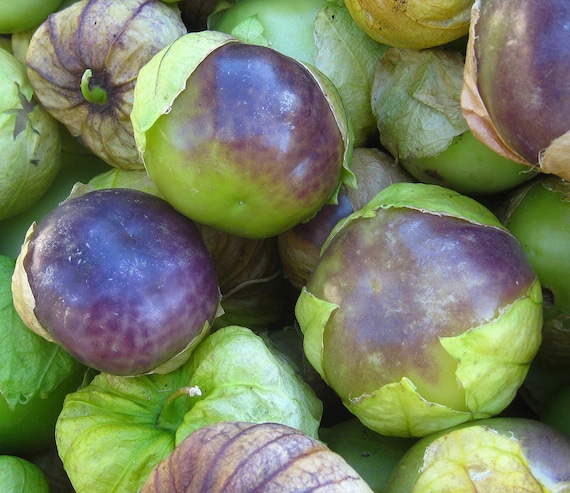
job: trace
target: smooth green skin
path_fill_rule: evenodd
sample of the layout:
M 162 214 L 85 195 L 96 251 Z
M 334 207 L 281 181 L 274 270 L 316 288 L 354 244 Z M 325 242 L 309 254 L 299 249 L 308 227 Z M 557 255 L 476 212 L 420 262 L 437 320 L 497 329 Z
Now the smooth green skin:
M 566 492 L 570 486 L 570 437 L 550 426 L 534 419 L 509 417 L 496 417 L 468 423 L 429 435 L 416 442 L 397 463 L 384 493 L 431 493 L 436 486 L 438 492 L 449 493 L 460 491 L 501 491 L 507 493 L 525 492 L 532 493 Z
M 566 384 L 559 389 L 554 394 L 546 403 L 540 417 L 542 421 L 554 427 L 570 436 L 570 384 Z
M 261 34 L 271 45 L 275 49 L 285 54 L 307 63 L 314 63 L 314 58 L 316 51 L 315 41 L 313 36 L 314 24 L 317 14 L 322 7 L 330 3 L 329 0 L 271 0 L 238 0 L 226 10 L 221 11 L 209 18 L 209 28 L 242 37 L 238 35 L 242 30 L 250 28 L 248 24 L 239 24 L 253 17 L 258 22 L 262 30 Z
M 520 242 L 541 282 L 544 289 L 552 292 L 553 298 L 551 303 L 545 304 L 544 313 L 546 322 L 560 312 L 570 313 L 570 254 L 570 202 L 568 198 L 570 194 L 570 186 L 560 179 L 552 177 L 541 177 L 536 181 L 529 185 L 524 194 L 511 213 L 505 224 L 509 230 Z
M 33 463 L 23 458 L 9 455 L 0 455 L 0 483 L 3 491 L 11 493 L 49 493 L 49 486 L 47 478 L 41 469 Z
M 16 404 L 15 409 L 11 410 L 5 400 L 0 397 L 0 453 L 7 454 L 22 454 L 42 450 L 55 445 L 55 427 L 56 421 L 62 409 L 65 397 L 70 393 L 76 391 L 82 383 L 85 371 L 85 367 L 77 365 L 78 371 L 64 380 L 45 399 L 38 395 L 24 404 Z
M 394 468 L 402 457 L 417 440 L 413 439 L 382 435 L 371 430 L 354 417 L 327 428 L 320 428 L 319 437 L 332 450 L 340 455 L 355 469 L 371 488 L 375 492 L 383 492 Z
M 409 158 L 403 158 L 399 160 L 400 164 L 413 176 L 420 181 L 439 185 L 454 189 L 461 193 L 472 195 L 482 195 L 505 192 L 521 184 L 536 175 L 538 171 L 528 166 L 511 161 L 497 154 L 474 137 L 470 130 L 454 138 L 448 148 L 436 156 Z
M 35 27 L 42 23 L 50 14 L 56 11 L 62 2 L 62 0 L 0 0 L 0 34 L 8 34 L 18 32 Z

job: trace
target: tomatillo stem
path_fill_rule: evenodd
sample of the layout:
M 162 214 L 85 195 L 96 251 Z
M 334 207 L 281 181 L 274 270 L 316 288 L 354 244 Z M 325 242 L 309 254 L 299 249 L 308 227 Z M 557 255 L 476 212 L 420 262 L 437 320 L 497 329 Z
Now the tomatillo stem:
M 181 423 L 183 417 L 192 405 L 187 399 L 180 399 L 180 397 L 185 397 L 190 398 L 203 395 L 198 386 L 193 387 L 182 387 L 173 392 L 165 401 L 158 420 L 158 424 L 160 428 L 175 431 Z
M 91 86 L 90 84 L 93 76 L 92 69 L 86 69 L 81 79 L 80 89 L 85 100 L 91 103 L 102 105 L 107 102 L 107 91 L 97 85 Z

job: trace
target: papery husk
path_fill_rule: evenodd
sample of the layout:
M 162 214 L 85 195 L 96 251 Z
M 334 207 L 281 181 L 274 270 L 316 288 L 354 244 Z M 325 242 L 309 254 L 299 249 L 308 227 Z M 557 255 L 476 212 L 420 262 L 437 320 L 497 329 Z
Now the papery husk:
M 136 0 L 81 0 L 49 16 L 47 20 L 39 26 L 32 36 L 26 57 L 29 78 L 40 104 L 54 117 L 65 125 L 74 137 L 78 137 L 87 148 L 100 158 L 112 166 L 128 169 L 143 169 L 143 163 L 137 151 L 130 119 L 134 87 L 140 68 L 156 53 L 187 31 L 176 8 L 160 1 Z M 88 69 L 94 74 L 88 85 L 92 90 L 92 83 L 103 86 L 107 93 L 107 101 L 103 103 L 88 102 L 81 91 L 82 78 Z M 94 82 L 101 77 L 102 83 Z
M 285 281 L 282 274 L 282 266 L 277 244 L 277 236 L 260 239 L 245 238 L 228 233 L 209 226 L 196 223 L 214 263 L 222 296 L 221 305 L 224 311 L 214 322 L 214 329 L 229 325 L 242 325 L 254 329 L 265 327 L 273 323 L 281 316 L 284 306 L 283 290 Z
M 468 130 L 468 126 L 462 113 L 459 102 L 463 84 L 464 57 L 459 51 L 436 48 L 422 50 L 404 49 L 392 47 L 378 60 L 372 86 L 372 111 L 376 119 L 381 144 L 397 160 L 437 156 L 448 148 L 456 137 Z
M 550 145 L 543 151 L 539 155 L 539 166 L 542 172 L 556 175 L 570 182 L 570 129 L 569 131 L 552 141 Z
M 480 0 L 476 0 L 472 8 L 471 21 L 467 46 L 464 70 L 464 82 L 460 100 L 461 109 L 471 131 L 475 137 L 486 145 L 495 152 L 500 155 L 515 162 L 531 166 L 533 165 L 527 161 L 507 145 L 501 137 L 495 127 L 480 95 L 477 82 L 478 75 L 477 62 L 474 49 L 474 41 L 476 37 L 475 31 L 475 27 L 479 17 Z
M 481 0 L 476 0 L 472 9 L 471 19 L 464 71 L 464 83 L 460 101 L 462 111 L 473 135 L 496 153 L 512 161 L 531 167 L 539 167 L 541 172 L 549 174 L 555 174 L 566 180 L 570 180 L 570 131 L 551 142 L 550 146 L 540 153 L 538 163 L 529 162 L 506 143 L 497 130 L 490 116 L 479 92 L 478 85 L 478 71 L 477 60 L 475 52 L 476 26 L 480 13 Z
M 376 148 L 363 148 L 354 149 L 351 163 L 351 167 L 357 178 L 357 188 L 350 188 L 346 187 L 346 192 L 352 204 L 355 211 L 360 209 L 366 205 L 379 191 L 396 182 L 415 181 L 407 171 L 399 165 L 391 155 L 386 152 Z
M 27 274 L 24 265 L 24 261 L 27 254 L 30 239 L 36 228 L 36 224 L 34 221 L 28 229 L 19 254 L 17 258 L 12 280 L 12 291 L 14 308 L 24 323 L 29 329 L 49 342 L 56 342 L 49 332 L 44 328 L 35 315 L 35 308 L 36 304 L 35 297 L 31 288 Z
M 141 493 L 181 493 L 193 491 L 207 491 L 211 493 L 257 491 L 277 491 L 285 493 L 324 490 L 331 493 L 372 493 L 371 489 L 355 470 L 338 454 L 316 439 L 288 426 L 276 423 L 252 423 L 233 421 L 227 421 L 207 425 L 193 432 L 177 446 L 175 450 L 156 466 L 140 489 Z

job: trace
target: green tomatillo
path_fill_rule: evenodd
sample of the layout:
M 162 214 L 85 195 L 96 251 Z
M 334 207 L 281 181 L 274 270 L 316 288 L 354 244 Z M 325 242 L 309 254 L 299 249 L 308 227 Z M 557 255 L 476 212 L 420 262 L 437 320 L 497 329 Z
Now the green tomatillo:
M 319 71 L 271 48 L 246 44 L 227 34 L 211 31 L 185 34 L 156 55 L 141 69 L 134 91 L 134 102 L 131 116 L 137 145 L 147 171 L 162 195 L 179 211 L 198 222 L 244 237 L 259 238 L 274 236 L 310 218 L 326 203 L 335 201 L 340 185 L 345 181 L 354 185 L 354 178 L 348 167 L 353 146 L 350 122 L 338 93 L 332 83 Z
M 498 213 L 499 219 L 520 242 L 540 280 L 543 290 L 543 311 L 544 315 L 543 338 L 538 357 L 554 367 L 570 368 L 570 286 L 567 279 L 570 274 L 570 260 L 568 253 L 570 246 L 570 182 L 554 175 L 541 174 L 530 182 L 512 191 L 504 200 Z
M 34 28 L 41 23 L 62 4 L 62 0 L 18 0 L 17 2 L 12 0 L 0 0 L 0 34 L 10 34 Z
M 321 256 L 297 301 L 295 312 L 304 337 L 304 349 L 309 361 L 339 395 L 348 409 L 370 428 L 386 435 L 422 436 L 469 420 L 497 415 L 511 402 L 523 381 L 541 342 L 542 311 L 540 283 L 519 243 L 489 210 L 473 199 L 436 185 L 401 182 L 385 187 L 364 207 L 338 223 L 324 244 Z

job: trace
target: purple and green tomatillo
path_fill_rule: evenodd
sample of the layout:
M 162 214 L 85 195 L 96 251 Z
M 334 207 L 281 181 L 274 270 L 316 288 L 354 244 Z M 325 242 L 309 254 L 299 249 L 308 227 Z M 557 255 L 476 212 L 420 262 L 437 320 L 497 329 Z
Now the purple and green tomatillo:
M 380 192 L 363 208 L 340 222 L 324 244 L 321 257 L 297 301 L 295 312 L 304 337 L 304 347 L 308 360 L 342 399 L 346 407 L 371 429 L 387 435 L 422 436 L 469 420 L 497 415 L 511 402 L 524 378 L 541 342 L 542 310 L 541 286 L 521 246 L 491 212 L 476 201 L 451 190 L 434 185 L 404 182 L 391 185 Z
M 210 30 L 184 35 L 157 54 L 140 71 L 134 93 L 134 103 L 131 116 L 138 148 L 147 170 L 162 195 L 178 210 L 196 221 L 239 236 L 255 238 L 274 236 L 310 218 L 326 203 L 335 201 L 340 186 L 345 181 L 354 184 L 354 177 L 348 166 L 353 145 L 353 136 L 349 118 L 334 86 L 321 72 L 273 49 L 244 43 L 226 34 Z

